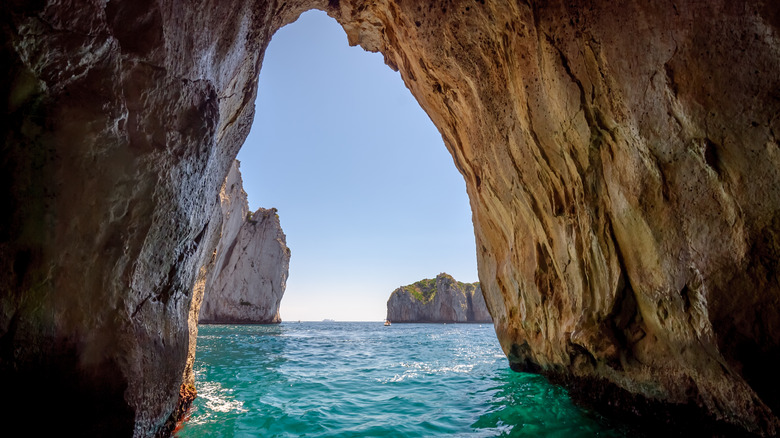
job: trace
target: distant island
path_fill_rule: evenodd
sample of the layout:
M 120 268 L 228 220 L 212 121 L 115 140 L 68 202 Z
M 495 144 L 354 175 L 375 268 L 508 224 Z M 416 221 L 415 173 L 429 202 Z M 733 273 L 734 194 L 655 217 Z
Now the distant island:
M 387 320 L 393 323 L 492 323 L 492 319 L 487 309 L 479 283 L 465 283 L 459 282 L 446 273 L 441 273 L 434 279 L 425 279 L 410 285 L 400 287 L 393 291 L 387 303 Z

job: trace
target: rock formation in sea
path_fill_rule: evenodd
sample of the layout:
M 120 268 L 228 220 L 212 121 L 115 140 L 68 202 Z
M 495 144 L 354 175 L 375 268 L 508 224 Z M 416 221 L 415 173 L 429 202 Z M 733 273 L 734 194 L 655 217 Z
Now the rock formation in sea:
M 247 196 L 244 190 L 238 160 L 236 160 L 230 170 L 220 193 L 221 210 L 223 215 L 221 236 L 217 248 L 214 262 L 210 266 L 200 310 L 199 323 L 280 323 L 279 306 L 286 286 L 291 252 L 286 245 L 286 237 L 282 230 L 276 209 L 259 209 L 252 214 L 249 210 Z
M 387 302 L 387 320 L 393 323 L 462 323 L 471 322 L 492 323 L 479 283 L 465 283 L 459 282 L 446 273 L 441 273 L 434 279 L 425 279 L 409 285 L 400 287 L 393 291 Z
M 274 0 L 117 0 L 5 1 L 0 8 L 0 136 L 3 142 L 0 164 L 0 387 L 13 406 L 4 411 L 7 426 L 39 424 L 43 433 L 148 437 L 166 434 L 189 391 L 197 308 L 221 229 L 218 193 L 251 124 L 262 55 L 273 33 L 309 8 L 323 9 L 343 25 L 351 44 L 382 53 L 438 128 L 465 181 L 472 209 L 481 284 L 502 347 L 514 369 L 542 373 L 586 398 L 657 423 L 675 421 L 721 424 L 759 434 L 780 434 L 780 378 L 774 366 L 780 361 L 780 97 L 780 16 L 775 0 L 550 1 Z M 27 412 L 49 420 L 28 422 Z

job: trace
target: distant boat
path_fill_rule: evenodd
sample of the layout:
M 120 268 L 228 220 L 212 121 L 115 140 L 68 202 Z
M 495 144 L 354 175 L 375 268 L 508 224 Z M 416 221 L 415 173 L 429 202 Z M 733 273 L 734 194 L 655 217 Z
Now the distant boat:
M 329 319 L 325 318 L 327 319 L 323 319 L 323 322 L 335 322 L 335 320 L 333 319 Z
M 391 324 L 392 323 L 388 320 L 385 320 L 384 325 L 385 326 L 390 326 Z

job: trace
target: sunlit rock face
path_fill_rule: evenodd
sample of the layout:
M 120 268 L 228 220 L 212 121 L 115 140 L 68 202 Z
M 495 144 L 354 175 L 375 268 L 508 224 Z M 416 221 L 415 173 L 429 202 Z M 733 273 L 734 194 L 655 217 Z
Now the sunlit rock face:
M 235 161 L 220 192 L 220 200 L 223 217 L 222 231 L 216 251 L 215 260 L 205 286 L 199 319 L 199 323 L 280 323 L 279 306 L 286 286 L 290 257 L 290 252 L 275 209 L 258 209 L 255 213 L 250 213 L 239 167 L 239 161 Z
M 400 287 L 393 291 L 387 303 L 387 320 L 392 322 L 407 323 L 455 323 L 478 322 L 491 323 L 491 318 L 486 306 L 481 289 L 478 283 L 462 283 L 445 273 L 441 273 L 434 279 L 426 279 L 407 286 Z
M 780 98 L 778 6 L 772 2 L 650 2 L 633 1 L 501 2 L 391 2 L 363 10 L 340 3 L 341 18 L 352 42 L 383 52 L 440 130 L 466 182 L 473 212 L 481 283 L 502 346 L 514 369 L 544 373 L 589 397 L 644 415 L 685 412 L 688 419 L 698 413 L 754 432 L 779 433 L 780 381 L 773 365 L 780 357 L 778 258 L 780 251 Z
M 16 401 L 5 417 L 23 423 L 26 413 L 39 413 L 43 393 L 53 421 L 35 422 L 42 428 L 82 435 L 149 436 L 166 432 L 192 352 L 197 308 L 221 229 L 218 193 L 249 128 L 262 54 L 273 32 L 309 8 L 325 9 L 345 27 L 351 43 L 382 51 L 437 126 L 465 179 L 473 211 L 481 285 L 501 343 L 514 369 L 544 373 L 595 400 L 608 400 L 617 408 L 658 419 L 673 419 L 677 409 L 758 433 L 779 433 L 780 379 L 775 371 L 780 355 L 778 259 L 780 252 L 780 43 L 780 14 L 775 1 L 550 1 L 546 2 L 466 1 L 195 1 L 113 0 L 109 1 L 9 1 L 0 6 L 0 106 L 2 218 L 0 222 L 0 377 L 5 399 Z

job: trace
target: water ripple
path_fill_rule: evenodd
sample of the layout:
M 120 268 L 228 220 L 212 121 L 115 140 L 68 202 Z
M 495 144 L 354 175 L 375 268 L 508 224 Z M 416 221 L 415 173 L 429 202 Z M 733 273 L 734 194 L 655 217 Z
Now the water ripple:
M 544 378 L 510 371 L 490 325 L 469 325 L 397 324 L 386 328 L 379 323 L 287 323 L 273 326 L 201 326 L 195 368 L 198 393 L 191 419 L 179 433 L 180 438 L 203 437 L 426 437 L 441 436 L 472 437 L 558 436 L 567 438 L 598 436 L 618 437 L 629 435 L 628 428 L 619 427 L 573 405 L 563 389 L 549 384 Z

